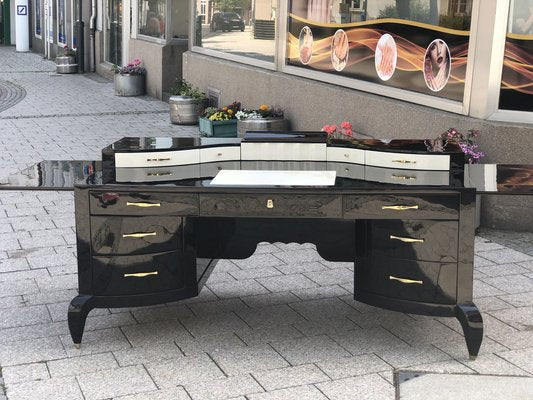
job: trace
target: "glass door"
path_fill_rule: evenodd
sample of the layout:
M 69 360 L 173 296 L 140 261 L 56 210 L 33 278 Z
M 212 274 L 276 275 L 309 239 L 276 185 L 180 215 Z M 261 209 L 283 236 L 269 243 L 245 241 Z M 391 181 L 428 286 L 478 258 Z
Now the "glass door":
M 105 61 L 122 66 L 122 0 L 106 0 L 105 50 Z

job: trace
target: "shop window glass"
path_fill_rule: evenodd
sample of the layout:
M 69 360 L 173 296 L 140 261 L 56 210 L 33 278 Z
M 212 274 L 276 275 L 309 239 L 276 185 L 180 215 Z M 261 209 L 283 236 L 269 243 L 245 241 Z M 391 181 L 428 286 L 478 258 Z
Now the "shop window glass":
M 105 60 L 113 64 L 122 65 L 122 0 L 106 0 L 105 5 L 106 9 L 105 22 L 104 38 L 105 56 Z
M 188 38 L 189 20 L 189 4 L 190 4 L 188 0 L 172 0 L 171 16 L 172 32 L 172 38 Z
M 196 0 L 196 13 L 195 28 L 196 32 L 194 45 L 223 52 L 252 58 L 265 61 L 273 62 L 275 51 L 275 38 L 277 14 L 277 0 L 218 0 L 205 2 L 201 0 Z
M 35 10 L 34 14 L 35 20 L 35 36 L 39 38 L 43 37 L 42 36 L 41 19 L 41 0 L 35 0 L 35 6 L 34 10 Z
M 66 45 L 66 15 L 65 0 L 57 0 L 57 38 L 58 44 L 62 45 Z
M 138 33 L 147 36 L 164 39 L 166 38 L 166 10 L 167 4 L 166 0 L 139 0 L 138 7 Z
M 511 0 L 507 34 L 503 65 L 503 69 L 500 96 L 500 109 L 520 111 L 533 111 L 533 0 Z
M 386 86 L 408 90 L 463 102 L 472 6 L 472 0 L 292 0 L 289 4 L 289 15 L 286 64 L 303 68 L 362 80 Z

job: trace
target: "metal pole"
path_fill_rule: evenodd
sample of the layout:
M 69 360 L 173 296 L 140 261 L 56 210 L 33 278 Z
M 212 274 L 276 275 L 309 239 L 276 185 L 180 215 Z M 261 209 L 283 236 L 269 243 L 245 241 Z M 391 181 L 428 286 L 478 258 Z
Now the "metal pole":
M 82 11 L 83 0 L 78 1 L 79 6 L 77 26 L 77 44 L 78 66 L 78 73 L 84 73 L 84 23 L 82 17 L 83 14 Z

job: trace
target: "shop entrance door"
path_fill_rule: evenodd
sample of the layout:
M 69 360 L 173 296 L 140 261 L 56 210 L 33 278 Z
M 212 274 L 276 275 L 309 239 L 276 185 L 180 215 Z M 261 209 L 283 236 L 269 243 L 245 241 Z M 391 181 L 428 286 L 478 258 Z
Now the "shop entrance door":
M 0 0 L 0 43 L 3 44 L 7 44 L 7 45 L 11 44 L 10 31 L 10 0 Z
M 106 19 L 105 42 L 105 61 L 122 66 L 122 7 L 123 9 L 122 0 L 106 0 Z

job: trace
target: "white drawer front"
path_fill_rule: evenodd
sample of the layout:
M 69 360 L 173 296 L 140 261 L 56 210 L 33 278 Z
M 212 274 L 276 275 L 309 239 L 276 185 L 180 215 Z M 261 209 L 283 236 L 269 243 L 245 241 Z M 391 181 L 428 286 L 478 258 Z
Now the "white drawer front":
M 431 186 L 436 185 L 440 186 L 445 185 L 449 185 L 449 181 L 450 175 L 448 171 L 408 170 L 383 168 L 367 166 L 365 168 L 365 180 L 370 181 L 388 183 L 407 185 L 426 185 Z
M 373 151 L 367 150 L 365 155 L 366 165 L 388 168 L 401 169 L 424 170 L 450 170 L 450 159 L 449 155 L 439 155 L 433 154 L 429 155 L 421 154 L 394 153 Z
M 300 161 L 326 161 L 326 143 L 241 143 L 241 160 L 274 160 L 281 161 L 285 160 Z
M 355 165 L 347 163 L 333 162 L 327 162 L 327 169 L 331 171 L 336 171 L 338 177 L 365 180 L 365 165 Z
M 201 176 L 200 171 L 200 164 L 195 164 L 193 165 L 151 168 L 116 168 L 115 170 L 117 182 L 147 182 L 168 181 L 199 178 Z
M 225 147 L 221 147 L 205 148 L 200 149 L 200 162 L 203 163 L 223 161 L 231 161 L 240 160 L 240 146 L 229 146 Z
M 365 164 L 365 151 L 366 150 L 335 147 L 327 147 L 327 161 L 332 162 L 345 162 L 359 164 Z
M 194 164 L 198 164 L 200 161 L 200 156 L 199 149 L 192 149 L 188 150 L 171 151 L 157 152 L 148 152 L 126 153 L 115 153 L 115 166 L 118 168 L 141 167 L 151 167 L 168 166 Z

